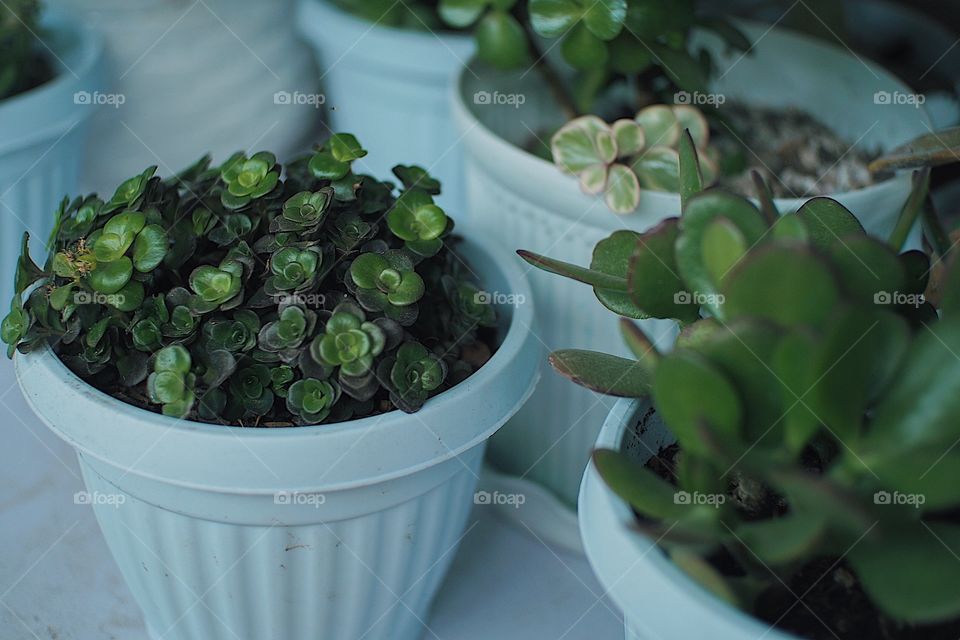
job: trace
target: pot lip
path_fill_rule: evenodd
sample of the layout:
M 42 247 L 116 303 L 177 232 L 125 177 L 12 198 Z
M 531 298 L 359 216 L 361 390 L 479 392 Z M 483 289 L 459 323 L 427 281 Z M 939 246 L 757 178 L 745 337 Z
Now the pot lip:
M 616 582 L 609 584 L 596 551 L 602 547 L 617 555 L 621 565 L 626 566 L 632 561 L 638 564 L 643 561 L 646 571 L 656 574 L 656 581 L 669 583 L 671 592 L 682 593 L 685 599 L 684 606 L 692 608 L 691 619 L 696 618 L 697 628 L 719 624 L 743 639 L 765 637 L 771 640 L 800 640 L 798 636 L 786 633 L 719 599 L 692 580 L 665 555 L 651 538 L 630 528 L 635 518 L 629 506 L 606 486 L 591 460 L 584 474 L 578 499 L 580 528 L 588 558 L 597 576 L 633 624 L 644 624 L 643 616 L 629 615 L 636 602 L 624 594 L 630 586 L 618 590 Z M 639 412 L 651 406 L 649 399 L 622 398 L 617 400 L 605 421 L 594 447 L 619 450 L 625 433 Z
M 450 90 L 450 99 L 454 116 L 465 144 L 471 146 L 496 149 L 496 153 L 473 154 L 486 164 L 507 176 L 522 176 L 525 182 L 532 176 L 539 176 L 538 182 L 549 184 L 549 191 L 559 190 L 565 200 L 584 203 L 581 209 L 604 206 L 600 197 L 586 194 L 581 190 L 575 177 L 561 172 L 555 165 L 529 152 L 493 131 L 479 119 L 464 98 L 465 80 L 470 69 L 469 64 L 461 68 Z M 901 172 L 885 180 L 857 189 L 841 192 L 820 194 L 809 198 L 775 198 L 775 203 L 781 212 L 794 211 L 813 197 L 827 197 L 842 201 L 882 192 L 890 195 L 907 194 L 910 188 L 910 172 Z M 625 214 L 613 214 L 616 224 L 608 225 L 597 224 L 593 217 L 583 216 L 577 223 L 605 230 L 624 228 L 626 221 L 653 224 L 658 220 L 643 220 L 650 216 L 644 212 L 650 210 L 664 210 L 668 205 L 679 211 L 680 195 L 673 193 L 645 190 L 642 196 L 648 202 L 643 202 L 632 212 Z M 764 32 L 775 31 L 782 37 L 832 51 L 839 56 L 850 57 L 842 48 L 788 28 L 777 25 L 771 26 L 749 20 L 738 20 L 740 26 Z M 885 68 L 869 60 L 862 60 L 863 64 L 875 72 L 878 76 L 898 85 L 899 90 L 910 92 L 910 88 Z M 926 109 L 920 109 L 921 122 L 929 128 L 931 121 Z
M 75 104 L 73 93 L 83 90 L 91 91 L 99 87 L 102 81 L 102 63 L 104 52 L 104 41 L 99 32 L 70 17 L 66 12 L 50 10 L 44 13 L 41 21 L 45 29 L 62 38 L 76 38 L 76 43 L 67 44 L 74 49 L 69 56 L 59 49 L 66 43 L 54 42 L 45 46 L 44 56 L 53 58 L 50 62 L 55 68 L 55 75 L 43 84 L 0 101 L 0 154 L 8 153 L 55 136 L 64 135 L 81 122 L 92 116 L 96 110 L 93 105 Z M 73 64 L 68 68 L 62 59 L 68 56 Z
M 469 33 L 452 30 L 442 31 L 408 29 L 369 22 L 335 5 L 329 0 L 298 0 L 296 9 L 297 29 L 315 46 L 329 38 L 327 30 L 360 34 L 356 43 L 342 55 L 352 52 L 364 56 L 381 65 L 410 68 L 422 75 L 448 74 L 453 70 L 448 58 L 453 55 L 456 68 L 463 67 L 475 49 L 473 37 Z M 401 58 L 385 58 L 382 52 L 366 52 L 360 40 L 375 37 L 380 45 L 396 51 L 403 51 L 407 61 Z M 451 55 L 437 55 L 438 46 Z M 329 68 L 321 71 L 321 79 L 329 73 Z
M 248 452 L 258 459 L 257 450 L 267 458 L 278 452 L 288 452 L 299 449 L 338 448 L 347 453 L 364 438 L 376 443 L 379 437 L 409 426 L 411 420 L 435 424 L 433 449 L 429 450 L 418 441 L 414 453 L 404 452 L 408 462 L 387 468 L 382 464 L 364 474 L 342 473 L 344 477 L 323 482 L 322 491 L 333 491 L 368 485 L 407 475 L 449 460 L 486 441 L 530 396 L 539 377 L 539 348 L 532 330 L 534 319 L 533 297 L 526 276 L 518 264 L 502 251 L 476 239 L 464 239 L 463 254 L 475 253 L 500 272 L 499 276 L 525 303 L 511 306 L 512 316 L 499 347 L 488 362 L 467 379 L 434 397 L 416 414 L 406 414 L 399 410 L 340 423 L 289 427 L 253 428 L 217 425 L 176 419 L 125 403 L 90 385 L 70 370 L 48 346 L 27 354 L 17 353 L 14 360 L 17 381 L 31 409 L 58 435 L 84 453 L 113 466 L 119 466 L 116 457 L 104 452 L 105 446 L 92 435 L 82 439 L 50 421 L 43 409 L 49 399 L 38 401 L 29 390 L 54 383 L 56 390 L 46 392 L 68 404 L 81 403 L 89 410 L 123 418 L 133 429 L 170 435 L 182 445 L 218 447 L 241 445 L 233 451 Z M 234 493 L 271 493 L 256 482 L 249 482 L 250 489 L 203 481 L 181 481 L 157 470 L 134 469 L 132 465 L 125 470 L 132 474 L 186 487 Z M 511 369 L 522 374 L 511 378 L 509 390 L 499 389 L 510 405 L 499 409 L 497 403 L 477 402 L 491 392 L 491 385 L 505 385 Z M 472 416 L 451 427 L 451 418 L 463 413 L 457 409 L 469 398 L 480 416 L 480 423 Z M 442 451 L 435 451 L 437 438 L 442 444 Z

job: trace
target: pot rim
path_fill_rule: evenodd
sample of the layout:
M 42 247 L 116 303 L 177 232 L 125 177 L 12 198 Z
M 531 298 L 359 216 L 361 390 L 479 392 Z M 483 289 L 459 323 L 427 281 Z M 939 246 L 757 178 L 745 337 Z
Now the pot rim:
M 312 488 L 321 482 L 323 491 L 341 490 L 382 482 L 442 463 L 486 441 L 528 399 L 539 377 L 541 348 L 532 330 L 534 323 L 533 295 L 517 260 L 472 238 L 457 249 L 476 271 L 487 274 L 485 285 L 498 278 L 526 303 L 514 305 L 500 345 L 489 361 L 466 380 L 430 399 L 417 414 L 406 414 L 399 410 L 340 423 L 303 426 L 256 428 L 217 425 L 176 419 L 122 402 L 83 381 L 60 360 L 49 346 L 27 354 L 15 354 L 16 379 L 30 407 L 55 433 L 85 454 L 136 475 L 188 487 L 233 493 L 269 493 L 293 483 Z M 254 468 L 208 472 L 202 470 L 170 471 L 176 464 L 164 456 L 192 457 L 203 447 L 224 458 L 259 461 L 270 470 L 264 459 L 291 474 L 287 481 Z M 397 450 L 386 452 L 377 448 L 381 442 L 397 442 Z M 152 447 L 142 446 L 150 434 L 158 436 Z M 326 463 L 331 466 L 320 478 L 315 471 Z M 430 433 L 424 434 L 415 428 L 418 423 Z M 57 403 L 70 404 L 70 408 L 56 408 Z M 344 460 L 343 469 L 333 469 Z M 490 269 L 501 272 L 492 277 Z
M 493 131 L 477 117 L 465 97 L 467 74 L 470 70 L 469 65 L 461 69 L 451 88 L 450 97 L 455 120 L 464 143 L 468 147 L 477 147 L 488 150 L 472 155 L 510 184 L 520 181 L 529 182 L 530 176 L 538 176 L 537 182 L 545 185 L 544 191 L 563 201 L 581 203 L 578 209 L 587 210 L 597 206 L 605 210 L 601 197 L 587 194 L 581 190 L 575 177 L 561 172 L 555 165 L 529 152 Z M 615 224 L 598 224 L 594 216 L 583 216 L 576 222 L 607 231 L 624 228 L 627 221 L 650 226 L 660 220 L 649 211 L 679 209 L 679 194 L 644 189 L 642 196 L 645 200 L 632 212 L 625 214 L 610 214 Z M 887 179 L 858 189 L 819 195 L 842 201 L 882 193 L 886 196 L 905 196 L 910 190 L 911 179 L 908 172 L 900 172 Z M 797 43 L 830 51 L 838 56 L 851 57 L 843 48 L 785 27 L 764 25 L 750 20 L 738 20 L 741 27 L 769 32 L 778 32 L 779 36 Z M 896 84 L 899 92 L 913 92 L 910 88 L 886 69 L 868 60 L 860 60 L 863 64 L 886 82 Z M 810 198 L 775 198 L 775 203 L 781 212 L 795 211 Z M 920 121 L 928 130 L 932 123 L 925 107 L 919 110 Z
M 43 84 L 0 101 L 0 154 L 6 154 L 56 136 L 64 135 L 94 114 L 97 109 L 92 104 L 79 104 L 74 101 L 74 92 L 98 90 L 102 83 L 103 38 L 98 32 L 63 13 L 52 10 L 44 13 L 41 22 L 50 33 L 49 44 L 45 41 L 44 56 L 49 59 L 53 49 L 53 59 L 48 60 L 54 68 L 54 76 Z M 68 67 L 62 58 L 69 58 L 73 65 Z
M 622 609 L 630 624 L 650 628 L 640 604 L 642 599 L 625 580 L 618 590 L 619 578 L 611 583 L 608 571 L 614 556 L 622 571 L 631 561 L 638 565 L 642 560 L 647 577 L 651 571 L 655 573 L 659 582 L 665 583 L 671 594 L 681 594 L 685 600 L 682 604 L 688 611 L 690 629 L 712 628 L 718 632 L 717 637 L 726 638 L 728 633 L 742 639 L 765 638 L 772 640 L 801 640 L 798 636 L 786 633 L 727 603 L 709 592 L 689 577 L 666 556 L 654 540 L 630 527 L 636 519 L 629 506 L 606 486 L 591 459 L 583 476 L 578 502 L 580 530 L 587 556 L 593 569 L 606 590 Z M 639 413 L 650 406 L 648 399 L 620 398 L 605 419 L 594 448 L 620 449 L 626 432 Z M 671 615 L 670 611 L 663 610 L 663 615 Z M 654 589 L 666 593 L 655 584 Z

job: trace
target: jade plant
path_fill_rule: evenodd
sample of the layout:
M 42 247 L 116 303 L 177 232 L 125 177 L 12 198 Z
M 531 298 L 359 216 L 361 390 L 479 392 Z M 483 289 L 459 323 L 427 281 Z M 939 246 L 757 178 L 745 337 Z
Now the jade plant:
M 3 57 L 0 61 L 0 100 L 33 88 L 50 78 L 53 73 L 41 52 L 39 36 L 42 32 L 39 22 L 41 7 L 38 0 L 7 0 L 0 9 L 0 51 L 3 51 Z
M 11 355 L 51 345 L 62 361 L 87 382 L 125 401 L 175 417 L 224 424 L 280 426 L 349 420 L 398 408 L 410 413 L 483 365 L 475 356 L 481 343 L 489 354 L 496 320 L 493 307 L 479 298 L 481 290 L 457 255 L 452 221 L 433 201 L 441 185 L 420 167 L 397 166 L 401 187 L 353 172 L 352 163 L 367 153 L 351 134 L 337 134 L 311 154 L 282 167 L 271 153 L 236 154 L 217 167 L 206 157 L 179 174 L 162 180 L 152 167 L 122 183 L 108 200 L 93 195 L 64 200 L 57 213 L 49 258 L 42 268 L 31 260 L 26 235 L 16 271 L 16 294 L 1 330 Z M 471 304 L 464 303 L 464 292 L 476 292 Z
M 656 540 L 682 570 L 719 597 L 789 631 L 816 638 L 851 637 L 953 637 L 960 622 L 960 455 L 955 448 L 960 432 L 960 273 L 955 268 L 937 288 L 931 281 L 931 258 L 921 250 L 902 251 L 907 233 L 927 205 L 928 171 L 917 172 L 914 190 L 890 239 L 869 238 L 855 217 L 834 199 L 816 198 L 781 217 L 760 180 L 759 204 L 719 189 L 703 190 L 692 136 L 681 139 L 683 213 L 644 233 L 621 230 L 597 244 L 591 266 L 581 267 L 521 251 L 532 265 L 592 286 L 600 302 L 618 314 L 632 359 L 572 349 L 550 355 L 556 371 L 595 391 L 622 397 L 650 398 L 654 411 L 640 420 L 660 419 L 677 441 L 644 461 L 632 451 L 597 450 L 592 459 L 603 480 L 637 513 L 635 528 Z M 673 318 L 681 329 L 673 349 L 662 353 L 633 319 Z M 936 260 L 952 261 L 948 252 Z
M 576 175 L 584 192 L 595 195 L 603 193 L 606 205 L 616 213 L 630 213 L 638 207 L 642 189 L 673 192 L 679 191 L 679 144 L 683 130 L 689 130 L 700 153 L 700 172 L 706 184 L 714 183 L 718 175 L 716 152 L 708 147 L 710 132 L 707 120 L 697 108 L 686 105 L 651 105 L 638 112 L 634 118 L 617 120 L 612 125 L 595 116 L 582 116 L 561 127 L 551 139 L 551 150 L 555 164 L 564 172 Z

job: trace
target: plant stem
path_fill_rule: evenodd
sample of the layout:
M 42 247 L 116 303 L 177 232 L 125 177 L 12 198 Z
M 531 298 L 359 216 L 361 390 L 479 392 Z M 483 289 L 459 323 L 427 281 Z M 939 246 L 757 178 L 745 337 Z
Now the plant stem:
M 560 76 L 540 51 L 536 42 L 536 36 L 527 19 L 519 20 L 523 27 L 530 53 L 534 59 L 534 66 L 545 81 L 567 120 L 571 120 L 581 115 L 573 99 Z
M 909 234 L 926 203 L 930 184 L 930 169 L 925 169 L 913 173 L 913 186 L 910 195 L 899 216 L 895 227 L 889 238 L 889 244 L 897 252 L 901 251 Z
M 936 209 L 932 202 L 928 200 L 922 211 L 922 221 L 925 228 L 925 236 L 932 246 L 940 262 L 944 261 L 952 249 L 952 243 L 949 234 L 943 226 L 936 212 Z

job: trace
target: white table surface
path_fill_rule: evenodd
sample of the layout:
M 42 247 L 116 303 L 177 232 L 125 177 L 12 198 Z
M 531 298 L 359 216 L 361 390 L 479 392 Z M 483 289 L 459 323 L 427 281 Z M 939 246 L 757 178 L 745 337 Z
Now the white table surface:
M 90 506 L 74 504 L 74 493 L 83 489 L 74 453 L 31 415 L 14 383 L 11 364 L 4 358 L 0 365 L 0 609 L 0 640 L 147 640 L 141 616 L 106 547 Z M 622 618 L 614 605 L 604 596 L 584 557 L 544 542 L 524 524 L 522 515 L 507 520 L 492 506 L 476 506 L 461 547 L 437 599 L 423 638 L 434 640 L 622 640 Z

